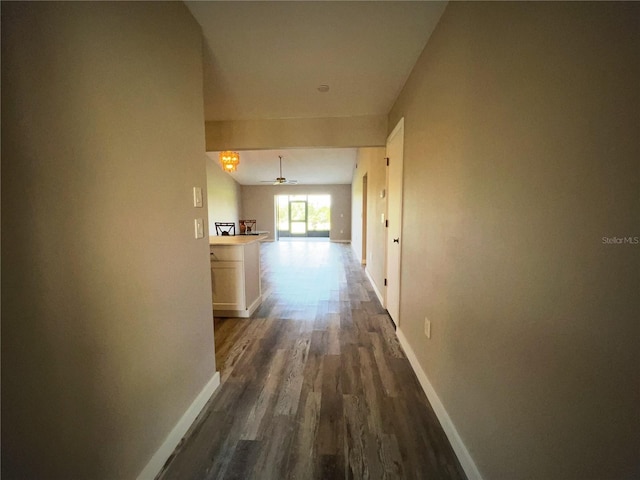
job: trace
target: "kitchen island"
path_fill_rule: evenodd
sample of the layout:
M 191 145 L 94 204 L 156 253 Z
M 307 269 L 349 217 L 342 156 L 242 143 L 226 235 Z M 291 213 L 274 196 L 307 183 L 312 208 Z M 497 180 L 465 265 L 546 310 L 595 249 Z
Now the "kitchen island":
M 224 317 L 250 317 L 262 302 L 262 297 L 260 275 L 260 242 L 268 237 L 263 234 L 260 235 L 209 236 L 211 271 L 214 315 Z

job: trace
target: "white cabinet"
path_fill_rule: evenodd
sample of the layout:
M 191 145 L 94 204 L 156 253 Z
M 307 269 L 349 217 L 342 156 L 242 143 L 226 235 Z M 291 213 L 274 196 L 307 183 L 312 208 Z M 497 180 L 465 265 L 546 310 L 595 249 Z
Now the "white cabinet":
M 214 309 L 223 310 L 234 310 L 241 311 L 246 309 L 246 303 L 243 266 L 243 261 L 211 261 L 213 303 Z
M 213 308 L 215 316 L 238 317 L 249 317 L 258 307 L 262 300 L 260 277 L 260 261 L 259 240 L 241 242 L 233 237 L 226 239 L 218 239 L 221 237 L 211 237 L 210 242 L 211 273 L 213 301 Z

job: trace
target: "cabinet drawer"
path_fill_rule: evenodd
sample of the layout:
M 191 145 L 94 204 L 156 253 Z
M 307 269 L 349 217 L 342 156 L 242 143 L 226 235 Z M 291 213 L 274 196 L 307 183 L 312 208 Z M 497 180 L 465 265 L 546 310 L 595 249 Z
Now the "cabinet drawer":
M 211 245 L 210 248 L 210 259 L 212 262 L 221 261 L 243 261 L 243 255 L 242 246 L 215 245 Z

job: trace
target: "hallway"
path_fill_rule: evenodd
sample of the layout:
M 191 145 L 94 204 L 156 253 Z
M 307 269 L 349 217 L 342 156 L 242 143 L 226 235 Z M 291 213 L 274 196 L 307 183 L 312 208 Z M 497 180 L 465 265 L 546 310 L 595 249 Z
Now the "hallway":
M 366 479 L 462 479 L 466 478 L 398 342 L 390 319 L 379 303 L 362 269 L 348 244 L 313 241 L 266 243 L 261 245 L 264 302 L 251 319 L 215 319 L 216 363 L 221 375 L 221 385 L 158 478 L 163 479 Z

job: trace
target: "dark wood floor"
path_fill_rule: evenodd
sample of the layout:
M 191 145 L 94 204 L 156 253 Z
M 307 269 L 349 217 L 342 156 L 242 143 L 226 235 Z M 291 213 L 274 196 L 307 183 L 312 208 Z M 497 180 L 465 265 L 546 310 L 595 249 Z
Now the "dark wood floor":
M 324 479 L 462 479 L 466 478 L 399 344 L 390 319 L 379 303 L 359 263 L 355 260 L 349 245 L 317 241 L 282 241 L 261 246 L 263 289 L 266 299 L 251 319 L 215 319 L 216 361 L 223 382 L 158 478 L 163 479 L 211 479 Z

